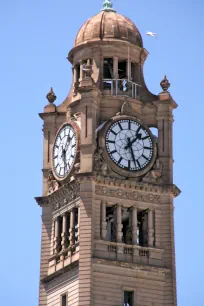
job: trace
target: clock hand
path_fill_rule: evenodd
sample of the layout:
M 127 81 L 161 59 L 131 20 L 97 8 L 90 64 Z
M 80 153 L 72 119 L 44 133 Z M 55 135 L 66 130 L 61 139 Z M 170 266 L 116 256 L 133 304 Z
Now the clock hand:
M 128 143 L 131 153 L 135 166 L 136 168 L 136 162 L 134 154 L 132 147 L 130 143 L 131 143 L 130 140 L 130 138 L 128 138 Z
M 130 138 L 128 138 L 128 143 L 126 147 L 125 145 L 125 149 L 128 149 L 137 139 L 141 140 L 142 135 L 140 132 L 140 135 L 138 131 L 136 134 L 136 136 L 131 142 L 130 140 L 129 142 Z
M 63 149 L 62 157 L 63 159 L 64 164 L 66 167 L 66 151 L 67 150 Z
M 65 149 L 66 151 L 70 143 L 71 139 L 71 138 L 68 134 L 67 140 L 65 145 Z

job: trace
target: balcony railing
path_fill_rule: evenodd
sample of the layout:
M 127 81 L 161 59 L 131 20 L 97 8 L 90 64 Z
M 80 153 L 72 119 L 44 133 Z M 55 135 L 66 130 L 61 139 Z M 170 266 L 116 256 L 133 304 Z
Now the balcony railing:
M 48 275 L 49 275 L 65 267 L 78 260 L 79 260 L 79 243 L 77 243 L 71 247 L 69 246 L 65 249 L 62 250 L 58 253 L 51 256 L 48 261 L 49 263 Z
M 94 252 L 94 256 L 98 258 L 101 258 L 115 260 L 120 260 L 126 262 L 149 264 L 157 266 L 163 266 L 163 254 L 164 250 L 156 248 L 144 247 L 137 245 L 128 245 L 123 243 L 119 243 L 101 240 L 95 240 Z
M 133 82 L 126 79 L 103 79 L 103 90 L 105 94 L 109 94 L 113 96 L 127 96 L 132 98 L 133 99 L 137 99 L 138 93 L 138 87 L 140 87 L 142 86 L 138 84 Z

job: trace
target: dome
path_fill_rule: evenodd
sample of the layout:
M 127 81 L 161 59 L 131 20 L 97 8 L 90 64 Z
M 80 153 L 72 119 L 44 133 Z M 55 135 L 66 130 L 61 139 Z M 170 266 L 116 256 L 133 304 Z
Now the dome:
M 129 42 L 139 47 L 143 47 L 142 37 L 141 37 L 140 33 L 134 23 L 128 18 L 122 15 L 117 13 L 112 9 L 105 9 L 101 11 L 101 12 L 89 19 L 83 24 L 78 33 L 75 40 L 75 47 L 83 43 L 93 41 L 111 39 L 121 40 Z

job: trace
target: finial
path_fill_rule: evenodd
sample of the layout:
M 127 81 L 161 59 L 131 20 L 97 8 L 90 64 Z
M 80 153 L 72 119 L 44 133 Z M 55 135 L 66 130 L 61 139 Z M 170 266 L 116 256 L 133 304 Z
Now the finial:
M 166 74 L 163 79 L 160 83 L 161 88 L 162 86 L 163 91 L 167 91 L 170 86 L 170 84 L 166 76 Z
M 52 105 L 52 102 L 53 104 L 56 99 L 57 98 L 54 92 L 52 87 L 51 86 L 50 90 L 46 96 L 46 97 L 50 104 L 51 103 Z
M 104 0 L 103 5 L 103 9 L 102 7 L 101 11 L 112 12 L 117 12 L 113 9 L 113 5 L 111 1 L 112 0 Z

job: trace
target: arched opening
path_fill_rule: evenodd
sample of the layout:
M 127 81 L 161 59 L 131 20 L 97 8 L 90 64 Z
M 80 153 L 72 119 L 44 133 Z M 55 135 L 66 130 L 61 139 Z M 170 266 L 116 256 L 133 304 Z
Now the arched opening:
M 149 127 L 150 130 L 152 134 L 155 138 L 158 138 L 158 128 L 154 127 Z

